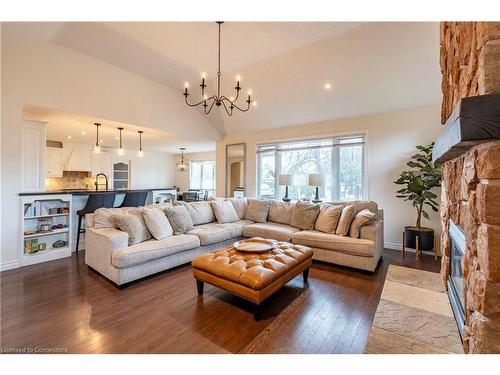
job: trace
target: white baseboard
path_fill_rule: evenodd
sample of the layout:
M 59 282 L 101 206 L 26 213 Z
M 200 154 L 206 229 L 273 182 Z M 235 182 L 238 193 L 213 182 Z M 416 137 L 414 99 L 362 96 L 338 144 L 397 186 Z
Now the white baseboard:
M 12 261 L 6 262 L 0 264 L 0 272 L 9 270 L 19 268 L 21 263 L 20 260 L 16 260 Z
M 389 249 L 402 251 L 402 244 L 400 243 L 384 242 L 384 248 Z M 406 248 L 405 252 L 416 253 L 416 250 L 411 248 Z M 423 254 L 430 255 L 434 255 L 434 252 L 432 251 L 422 251 Z M 440 256 L 441 255 L 439 249 L 438 252 L 438 256 Z

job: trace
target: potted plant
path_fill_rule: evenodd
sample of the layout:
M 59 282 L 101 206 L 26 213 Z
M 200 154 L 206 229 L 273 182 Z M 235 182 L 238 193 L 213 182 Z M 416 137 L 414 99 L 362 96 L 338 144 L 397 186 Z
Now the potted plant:
M 421 226 L 422 217 L 429 220 L 429 213 L 425 209 L 430 208 L 435 212 L 439 212 L 439 203 L 436 201 L 437 195 L 431 190 L 441 185 L 442 174 L 441 167 L 433 164 L 432 157 L 434 142 L 426 146 L 419 145 L 415 147 L 420 151 L 411 157 L 411 160 L 406 164 L 412 169 L 402 172 L 394 183 L 405 186 L 397 192 L 397 197 L 411 202 L 417 213 L 415 226 L 405 226 L 404 238 L 407 247 L 416 248 L 416 237 L 419 236 L 419 250 L 432 250 L 434 247 L 434 229 Z

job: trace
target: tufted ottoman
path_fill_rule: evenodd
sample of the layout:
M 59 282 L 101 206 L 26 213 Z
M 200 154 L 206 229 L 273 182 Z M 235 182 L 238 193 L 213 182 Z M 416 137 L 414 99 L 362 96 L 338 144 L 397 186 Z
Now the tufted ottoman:
M 304 282 L 307 282 L 308 274 L 312 259 L 313 252 L 309 247 L 276 241 L 276 248 L 266 253 L 257 254 L 239 252 L 232 246 L 210 253 L 199 256 L 192 261 L 194 277 L 197 283 L 198 294 L 203 294 L 203 286 L 205 282 L 226 290 L 231 293 L 248 300 L 256 304 L 255 319 L 259 319 L 259 311 L 258 306 L 267 298 L 300 273 L 303 273 Z

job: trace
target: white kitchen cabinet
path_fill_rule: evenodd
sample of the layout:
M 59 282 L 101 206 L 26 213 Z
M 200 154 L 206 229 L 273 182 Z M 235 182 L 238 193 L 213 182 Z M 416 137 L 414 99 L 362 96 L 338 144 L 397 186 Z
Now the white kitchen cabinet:
M 92 172 L 91 146 L 85 145 L 65 143 L 64 146 L 63 153 L 65 158 L 64 171 L 81 171 Z
M 92 176 L 94 177 L 100 173 L 104 173 L 108 177 L 109 181 L 109 186 L 112 186 L 111 182 L 113 166 L 112 165 L 112 160 L 111 153 L 107 152 L 102 152 L 98 153 L 92 153 Z
M 21 191 L 44 191 L 44 175 L 45 163 L 46 123 L 35 121 L 23 120 L 22 147 L 22 158 L 21 163 L 22 167 L 21 174 L 22 178 Z
M 62 177 L 63 171 L 62 148 L 50 147 L 46 147 L 46 154 L 45 158 L 46 162 L 45 175 L 47 177 Z

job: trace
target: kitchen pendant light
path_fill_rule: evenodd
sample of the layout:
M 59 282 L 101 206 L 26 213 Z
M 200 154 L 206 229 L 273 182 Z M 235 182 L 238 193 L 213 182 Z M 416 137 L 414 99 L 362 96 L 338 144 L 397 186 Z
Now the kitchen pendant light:
M 186 172 L 188 169 L 188 165 L 184 163 L 184 159 L 183 152 L 187 149 L 183 147 L 180 148 L 181 152 L 181 162 L 179 163 L 177 163 L 177 170 L 180 172 Z
M 96 142 L 94 147 L 93 150 L 96 153 L 100 153 L 101 149 L 100 150 L 99 135 L 99 127 L 102 125 L 99 123 L 94 123 L 94 124 L 96 127 Z
M 138 131 L 139 135 L 139 147 L 140 145 L 138 155 L 139 157 L 143 157 L 144 155 L 144 153 L 142 147 L 142 137 L 143 131 Z
M 122 156 L 124 155 L 124 151 L 122 141 L 122 133 L 123 127 L 118 127 L 119 133 L 119 144 L 118 155 Z

